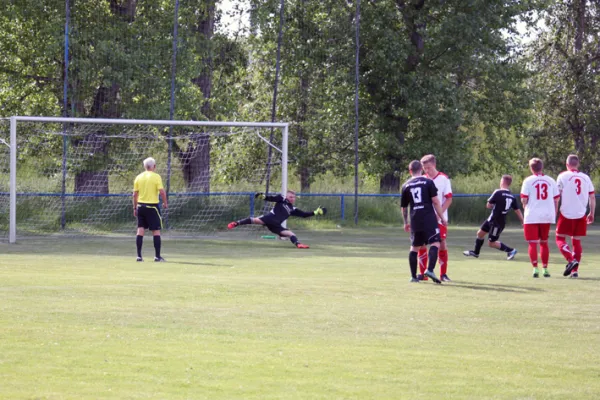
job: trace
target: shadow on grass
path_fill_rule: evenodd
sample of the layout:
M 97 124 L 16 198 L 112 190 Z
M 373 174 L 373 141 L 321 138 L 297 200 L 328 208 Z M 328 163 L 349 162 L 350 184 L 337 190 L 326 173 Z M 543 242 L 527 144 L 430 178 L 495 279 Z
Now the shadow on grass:
M 469 289 L 486 291 L 509 292 L 517 293 L 538 292 L 545 292 L 545 290 L 539 288 L 519 286 L 490 284 L 470 282 L 460 281 L 454 281 L 450 284 L 445 285 L 443 286 L 450 287 L 466 288 Z
M 591 281 L 600 281 L 600 277 L 580 277 L 576 279 L 572 279 L 574 280 Z
M 188 265 L 205 266 L 226 267 L 232 267 L 235 265 L 222 264 L 218 264 L 202 262 L 189 262 L 185 261 L 169 260 L 170 265 L 171 264 L 181 264 Z

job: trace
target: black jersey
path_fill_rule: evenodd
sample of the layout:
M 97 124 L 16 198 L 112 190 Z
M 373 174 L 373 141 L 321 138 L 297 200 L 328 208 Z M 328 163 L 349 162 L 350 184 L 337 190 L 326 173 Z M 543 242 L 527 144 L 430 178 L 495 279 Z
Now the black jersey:
M 433 205 L 432 199 L 437 196 L 438 191 L 433 180 L 422 176 L 416 177 L 409 180 L 403 185 L 401 195 L 401 207 L 405 208 L 410 205 L 410 217 L 411 229 L 413 232 L 420 231 L 427 231 L 438 226 L 438 220 Z
M 490 215 L 488 221 L 495 223 L 495 224 L 504 226 L 506 219 L 507 214 L 510 209 L 517 210 L 519 209 L 516 198 L 509 190 L 505 189 L 496 189 L 487 201 L 494 206 Z
M 295 207 L 285 198 L 279 194 L 274 196 L 266 196 L 265 199 L 266 201 L 275 202 L 275 205 L 269 213 L 265 215 L 265 223 L 268 221 L 269 224 L 278 224 L 280 225 L 291 216 L 303 217 L 304 218 L 314 216 L 314 212 L 306 212 L 299 209 Z

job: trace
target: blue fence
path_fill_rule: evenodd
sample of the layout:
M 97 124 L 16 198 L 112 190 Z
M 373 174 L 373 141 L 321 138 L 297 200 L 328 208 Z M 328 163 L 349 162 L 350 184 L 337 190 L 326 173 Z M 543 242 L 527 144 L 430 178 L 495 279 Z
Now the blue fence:
M 64 193 L 24 192 L 22 193 L 17 193 L 17 197 L 54 197 L 77 198 L 99 198 L 122 197 L 130 197 L 132 193 L 111 193 L 107 194 L 87 193 Z M 255 192 L 171 192 L 168 197 L 195 197 L 218 196 L 247 196 L 249 200 L 249 208 L 250 216 L 254 216 L 255 212 Z M 308 197 L 339 198 L 340 214 L 341 221 L 345 219 L 346 198 L 354 199 L 355 193 L 296 193 L 297 197 Z M 374 193 L 362 193 L 357 195 L 360 198 L 402 198 L 399 193 L 380 194 Z M 452 194 L 456 198 L 463 198 L 488 197 L 490 194 Z M 0 192 L 0 196 L 8 196 L 9 192 Z

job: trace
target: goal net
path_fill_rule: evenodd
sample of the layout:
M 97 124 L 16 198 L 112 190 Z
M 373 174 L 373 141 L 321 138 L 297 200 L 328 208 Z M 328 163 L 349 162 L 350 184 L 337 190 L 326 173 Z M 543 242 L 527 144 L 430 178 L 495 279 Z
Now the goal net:
M 137 226 L 133 213 L 132 192 L 134 178 L 144 170 L 142 163 L 145 158 L 153 157 L 169 198 L 169 210 L 163 210 L 163 234 L 187 236 L 209 235 L 226 228 L 228 222 L 245 216 L 262 214 L 265 204 L 254 201 L 254 193 L 268 191 L 272 193 L 287 190 L 287 123 L 195 122 L 171 121 L 89 119 L 37 117 L 12 117 L 9 121 L 3 120 L 0 126 L 0 149 L 2 176 L 0 183 L 0 238 L 8 236 L 10 241 L 31 235 L 86 235 L 133 234 Z M 9 161 L 11 149 L 16 156 L 15 166 Z M 16 183 L 14 189 L 7 178 L 11 172 Z M 15 204 L 11 207 L 11 193 Z

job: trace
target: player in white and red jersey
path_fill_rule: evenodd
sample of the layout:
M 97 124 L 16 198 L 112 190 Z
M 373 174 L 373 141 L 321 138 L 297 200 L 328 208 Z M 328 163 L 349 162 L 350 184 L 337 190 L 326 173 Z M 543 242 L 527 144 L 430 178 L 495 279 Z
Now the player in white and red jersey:
M 552 178 L 543 174 L 543 163 L 541 159 L 537 158 L 532 158 L 529 162 L 530 171 L 534 174 L 524 180 L 521 191 L 521 197 L 524 208 L 524 233 L 525 239 L 529 244 L 529 255 L 533 268 L 533 278 L 539 278 L 538 261 L 538 254 L 537 245 L 540 244 L 540 254 L 542 262 L 544 277 L 550 277 L 548 270 L 549 252 L 548 241 L 550 224 L 555 222 L 560 194 L 556 181 Z
M 579 171 L 579 158 L 572 154 L 567 157 L 566 166 L 568 170 L 559 174 L 557 182 L 561 196 L 561 202 L 556 232 L 556 244 L 568 263 L 563 274 L 572 278 L 578 278 L 578 269 L 582 254 L 581 238 L 587 235 L 587 224 L 593 223 L 596 203 L 594 186 L 589 176 Z M 572 240 L 573 251 L 572 253 L 566 240 L 566 236 L 570 236 Z M 586 217 L 588 202 L 590 206 L 590 211 Z
M 448 209 L 452 202 L 452 190 L 450 180 L 447 175 L 437 170 L 436 165 L 436 159 L 434 155 L 431 154 L 423 156 L 420 160 L 423 166 L 423 170 L 428 178 L 433 180 L 438 191 L 438 195 L 443 213 L 444 220 L 448 221 Z M 440 216 L 438 214 L 438 222 L 441 240 L 438 260 L 440 264 L 440 279 L 443 281 L 451 281 L 447 274 L 448 262 L 448 254 L 446 241 L 447 233 L 447 226 L 442 224 Z M 427 279 L 424 273 L 427 268 L 428 262 L 428 258 L 427 247 L 420 249 L 418 255 L 419 257 L 420 279 Z

